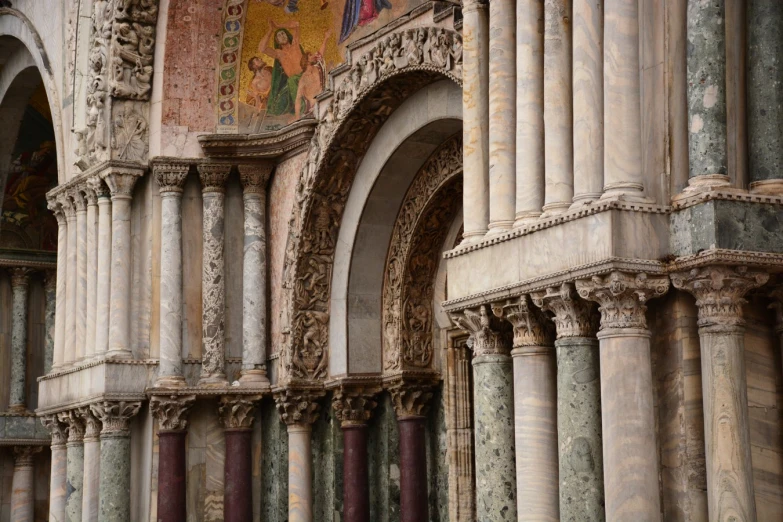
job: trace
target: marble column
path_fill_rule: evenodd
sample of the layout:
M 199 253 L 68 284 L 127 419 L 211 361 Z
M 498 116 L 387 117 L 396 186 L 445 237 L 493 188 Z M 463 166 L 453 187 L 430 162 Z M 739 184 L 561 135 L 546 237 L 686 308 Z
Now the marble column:
M 756 520 L 745 363 L 744 342 L 743 296 L 749 291 L 766 283 L 769 277 L 767 273 L 748 270 L 744 267 L 709 266 L 671 275 L 673 285 L 694 295 L 698 309 L 698 322 L 700 343 L 708 504 L 710 520 Z
M 103 401 L 90 405 L 92 413 L 102 422 L 100 456 L 100 473 L 99 496 L 100 500 L 99 517 L 99 522 L 130 522 L 130 492 L 131 488 L 130 473 L 131 462 L 130 441 L 130 419 L 138 413 L 141 403 L 137 401 L 130 402 L 122 401 Z
M 432 395 L 432 384 L 413 381 L 398 380 L 386 388 L 391 395 L 396 417 L 398 422 L 400 451 L 400 522 L 429 522 L 428 507 L 427 460 L 425 427 L 426 423 L 425 413 Z
M 748 34 L 748 75 L 747 79 L 748 99 L 748 127 L 750 191 L 756 193 L 783 195 L 783 124 L 783 64 L 783 33 L 780 29 L 783 25 L 783 3 L 778 0 L 751 0 L 747 6 Z
M 689 189 L 729 185 L 727 139 L 726 72 L 726 35 L 725 0 L 717 0 L 706 2 L 699 0 L 688 0 L 687 15 L 687 56 L 689 140 Z
M 55 341 L 55 332 L 56 294 L 56 284 L 57 282 L 55 270 L 46 270 L 44 277 L 45 309 L 44 316 L 45 341 L 44 352 L 44 374 L 48 374 L 52 369 L 54 357 Z
M 102 175 L 111 192 L 112 214 L 110 288 L 110 314 L 107 358 L 132 358 L 130 347 L 130 309 L 131 287 L 131 208 L 134 186 L 143 171 L 132 169 L 112 168 Z
M 35 490 L 34 471 L 34 455 L 43 449 L 39 446 L 14 446 L 14 464 L 11 489 L 10 521 L 15 522 L 34 522 L 34 494 Z
M 343 438 L 343 522 L 370 522 L 370 502 L 368 456 L 367 452 L 368 440 L 368 423 L 373 409 L 377 404 L 373 397 L 381 390 L 377 388 L 342 386 L 334 392 L 332 404 L 336 417 L 340 422 Z
M 544 203 L 545 159 L 544 152 L 544 34 L 543 26 L 544 12 L 544 0 L 517 0 L 516 5 L 516 135 L 516 217 L 515 226 L 521 226 L 538 218 Z
M 86 316 L 87 294 L 87 201 L 81 186 L 72 191 L 72 196 L 76 210 L 76 299 L 75 340 L 75 360 L 80 361 L 86 357 Z
M 515 0 L 495 0 L 489 3 L 489 62 L 488 66 L 489 122 L 489 233 L 501 233 L 511 228 L 515 222 L 516 188 L 515 155 L 516 123 L 516 75 Z
M 463 5 L 463 150 L 464 185 L 463 196 L 464 220 L 464 243 L 479 241 L 488 230 L 489 216 L 489 75 L 488 9 L 487 3 L 477 0 L 467 0 Z
M 51 435 L 51 469 L 49 489 L 49 522 L 63 522 L 65 518 L 65 510 L 67 474 L 67 450 L 66 446 L 67 434 L 67 427 L 59 421 L 56 414 L 41 416 L 41 422 Z
M 478 521 L 491 521 L 496 519 L 498 513 L 505 513 L 509 520 L 517 520 L 514 416 L 513 373 L 511 354 L 511 335 L 507 328 L 508 324 L 495 317 L 485 304 L 475 310 L 468 309 L 458 314 L 452 314 L 452 321 L 460 328 L 470 333 L 473 344 L 474 410 L 476 477 L 476 513 Z
M 228 384 L 225 373 L 225 316 L 224 229 L 224 198 L 225 184 L 231 169 L 231 165 L 211 163 L 198 164 L 198 169 L 202 187 L 203 218 L 202 311 L 203 336 L 202 343 L 202 369 L 199 384 L 209 386 L 224 386 Z
M 183 307 L 182 212 L 181 210 L 183 187 L 189 171 L 189 163 L 170 160 L 161 160 L 153 163 L 153 173 L 160 190 L 161 206 L 161 244 L 159 305 L 160 309 L 159 327 L 160 337 L 158 377 L 155 384 L 155 388 L 172 388 L 185 386 L 182 363 L 183 325 L 182 321 Z
M 452 339 L 446 352 L 446 376 L 444 382 L 447 413 L 446 422 L 446 433 L 448 440 L 448 476 L 449 520 L 456 522 L 473 522 L 475 510 L 474 492 L 475 476 L 472 413 L 470 352 L 465 339 Z
M 58 224 L 57 262 L 54 325 L 54 350 L 51 369 L 55 370 L 64 365 L 65 326 L 66 304 L 67 253 L 67 224 L 64 211 L 61 203 L 62 199 L 49 201 L 49 207 L 53 212 Z
M 252 425 L 254 418 L 254 403 L 261 399 L 260 395 L 229 395 L 221 397 L 219 412 L 224 429 L 225 439 L 225 460 L 224 469 L 225 485 L 224 518 L 225 522 L 240 522 L 252 520 L 253 516 L 252 489 L 252 467 L 253 463 L 252 446 Z
M 571 56 L 571 2 L 567 0 L 544 0 L 544 112 L 545 134 L 545 186 L 544 217 L 561 213 L 570 207 L 573 197 L 573 133 L 572 129 L 573 111 Z
M 603 198 L 639 199 L 644 197 L 644 188 L 642 151 L 639 20 L 639 0 L 604 0 L 604 43 L 603 66 L 604 102 L 604 192 Z
M 606 520 L 636 520 L 642 522 L 660 522 L 661 510 L 658 479 L 659 475 L 654 412 L 650 350 L 650 332 L 647 327 L 645 301 L 665 294 L 669 285 L 668 277 L 615 271 L 606 275 L 576 282 L 577 291 L 582 298 L 598 302 L 601 315 L 601 326 L 598 334 L 600 355 L 602 425 Z
M 287 425 L 288 437 L 288 487 L 289 493 L 288 512 L 289 522 L 313 522 L 312 459 L 311 439 L 312 435 L 312 425 L 318 417 L 319 405 L 317 401 L 324 393 L 299 390 L 287 389 L 275 392 L 275 401 L 282 420 Z
M 84 468 L 82 486 L 82 522 L 97 522 L 99 515 L 100 456 L 100 437 L 101 425 L 99 420 L 92 413 L 89 407 L 82 407 L 77 410 L 85 428 L 83 439 L 84 451 Z
M 112 257 L 112 202 L 108 188 L 102 179 L 96 177 L 88 181 L 98 200 L 98 231 L 96 245 L 98 254 L 96 268 L 97 275 L 96 286 L 95 352 L 97 358 L 104 356 L 108 350 L 109 342 L 110 317 L 111 269 Z
M 553 315 L 557 336 L 555 343 L 557 358 L 557 441 L 559 448 L 559 502 L 561 519 L 568 521 L 605 521 L 602 432 L 601 421 L 601 392 L 598 341 L 595 337 L 599 321 L 597 311 L 593 303 L 579 299 L 572 283 L 565 283 L 558 287 L 551 287 L 542 292 L 533 293 L 534 304 Z
M 70 195 L 65 195 L 61 201 L 67 224 L 66 288 L 64 340 L 64 356 L 63 361 L 66 366 L 72 364 L 76 358 L 76 329 L 77 315 L 76 311 L 77 305 L 77 237 L 76 210 Z
M 14 268 L 9 270 L 11 277 L 12 305 L 11 346 L 11 370 L 9 406 L 8 411 L 15 413 L 27 412 L 26 397 L 27 351 L 28 295 L 29 276 L 32 271 L 28 268 Z
M 571 208 L 577 208 L 601 197 L 603 188 L 604 153 L 603 110 L 603 11 L 602 0 L 573 0 L 573 98 L 574 194 Z
M 82 517 L 84 466 L 84 446 L 83 439 L 85 431 L 85 426 L 82 419 L 78 415 L 76 411 L 69 411 L 58 414 L 59 421 L 68 427 L 66 479 L 66 519 L 70 522 L 82 522 Z
M 87 204 L 86 221 L 86 287 L 85 352 L 86 358 L 92 359 L 96 356 L 95 343 L 96 321 L 97 284 L 98 280 L 97 268 L 98 258 L 97 238 L 98 196 L 89 184 L 85 185 L 84 192 Z
M 514 331 L 512 355 L 514 375 L 514 411 L 518 521 L 560 521 L 558 486 L 557 403 L 556 371 L 553 328 L 542 312 L 532 306 L 529 296 L 522 296 L 510 300 L 502 306 L 503 317 L 512 324 Z
M 178 522 L 186 519 L 186 453 L 187 417 L 195 401 L 195 395 L 183 396 L 172 395 L 170 396 L 152 396 L 150 402 L 150 410 L 158 423 L 159 450 L 158 455 L 158 477 L 157 522 Z M 226 486 L 226 506 L 228 506 L 230 490 Z
M 266 253 L 266 186 L 273 166 L 265 164 L 239 165 L 239 170 L 243 189 L 244 217 L 243 299 L 243 341 L 242 364 L 240 383 L 252 386 L 269 386 L 269 381 L 266 374 L 267 322 L 267 276 Z

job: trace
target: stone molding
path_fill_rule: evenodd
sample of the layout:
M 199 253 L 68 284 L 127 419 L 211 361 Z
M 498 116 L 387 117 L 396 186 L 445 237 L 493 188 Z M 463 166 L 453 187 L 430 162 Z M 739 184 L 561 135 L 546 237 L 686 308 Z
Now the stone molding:
M 665 276 L 651 276 L 644 272 L 635 274 L 618 271 L 614 271 L 604 276 L 594 276 L 588 280 L 577 280 L 575 284 L 578 294 L 584 299 L 598 302 L 601 319 L 600 332 L 612 329 L 632 329 L 647 330 L 645 301 L 664 295 L 669 289 L 669 278 Z
M 106 400 L 89 405 L 94 415 L 99 418 L 102 423 L 101 437 L 108 436 L 127 437 L 130 433 L 130 419 L 137 414 L 141 406 L 141 401 L 110 401 Z
M 71 444 L 75 443 L 82 444 L 86 428 L 82 419 L 75 410 L 69 410 L 58 414 L 58 418 L 59 422 L 67 426 L 68 434 L 67 443 Z
M 334 394 L 332 398 L 332 408 L 334 409 L 336 418 L 340 421 L 342 427 L 353 426 L 361 426 L 366 425 L 372 415 L 372 411 L 377 405 L 376 396 L 381 390 L 380 386 L 340 385 L 334 390 Z
M 698 326 L 702 328 L 709 327 L 711 331 L 732 331 L 744 326 L 742 307 L 746 302 L 744 296 L 748 291 L 763 285 L 769 280 L 769 273 L 749 270 L 746 266 L 731 267 L 723 266 L 709 266 L 700 268 L 695 268 L 687 272 L 675 273 L 671 275 L 672 282 L 675 288 L 684 290 L 694 295 L 698 309 Z
M 552 346 L 554 341 L 555 333 L 554 325 L 539 308 L 534 307 L 530 296 L 522 295 L 497 304 L 493 306 L 493 313 L 498 317 L 502 318 L 511 323 L 513 330 L 513 349 L 537 346 Z
M 14 469 L 34 468 L 34 455 L 42 451 L 42 446 L 22 445 L 13 447 L 14 455 Z
M 452 322 L 459 328 L 469 333 L 473 343 L 472 347 L 474 358 L 486 355 L 509 355 L 511 348 L 511 333 L 507 327 L 508 323 L 501 320 L 489 311 L 489 305 L 482 305 L 475 309 L 467 309 L 461 312 L 449 314 Z
M 231 165 L 223 163 L 203 162 L 197 164 L 199 176 L 202 186 L 202 193 L 223 193 L 225 190 L 225 185 L 231 170 Z
M 100 420 L 96 417 L 88 406 L 77 408 L 75 413 L 80 417 L 85 428 L 83 439 L 84 442 L 90 442 L 99 440 L 100 434 L 102 427 Z
M 190 169 L 190 162 L 175 158 L 157 157 L 151 161 L 152 172 L 159 187 L 160 194 L 172 193 L 175 194 L 181 194 Z
M 49 431 L 51 438 L 51 446 L 64 446 L 66 443 L 68 435 L 68 427 L 59 421 L 57 413 L 40 416 L 42 425 Z
M 306 118 L 295 122 L 279 130 L 255 135 L 238 134 L 215 134 L 198 136 L 198 140 L 206 156 L 213 159 L 262 158 L 273 159 L 279 162 L 306 149 L 312 138 L 317 123 L 314 119 Z
M 239 163 L 238 168 L 243 189 L 243 194 L 254 194 L 265 195 L 267 184 L 274 166 L 270 163 Z
M 425 417 L 431 399 L 433 395 L 433 383 L 424 381 L 400 379 L 385 385 L 385 387 L 391 396 L 394 409 L 398 420 L 403 420 L 407 418 Z
M 600 317 L 594 304 L 579 297 L 572 282 L 566 282 L 557 287 L 548 287 L 542 292 L 536 292 L 531 295 L 534 304 L 544 311 L 552 313 L 555 326 L 557 339 L 576 337 L 585 337 L 590 338 L 595 337 L 600 325 Z
M 196 395 L 153 395 L 150 399 L 150 411 L 158 422 L 159 427 L 159 431 L 181 431 L 187 429 L 188 422 L 187 417 L 191 409 L 195 403 Z
M 220 398 L 218 410 L 222 423 L 225 429 L 251 429 L 254 416 L 255 403 L 261 399 L 262 395 L 225 395 Z
M 282 421 L 288 426 L 295 425 L 312 425 L 318 418 L 320 405 L 318 401 L 326 394 L 322 390 L 312 389 L 294 389 L 288 388 L 274 391 L 274 399 Z

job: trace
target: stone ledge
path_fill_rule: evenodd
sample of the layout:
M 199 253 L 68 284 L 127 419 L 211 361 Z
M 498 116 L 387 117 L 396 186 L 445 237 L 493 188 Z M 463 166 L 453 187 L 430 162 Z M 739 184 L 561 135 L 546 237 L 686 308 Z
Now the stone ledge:
M 34 413 L 21 415 L 5 414 L 0 418 L 0 445 L 47 444 L 48 446 L 50 438 L 49 432 L 44 427 Z

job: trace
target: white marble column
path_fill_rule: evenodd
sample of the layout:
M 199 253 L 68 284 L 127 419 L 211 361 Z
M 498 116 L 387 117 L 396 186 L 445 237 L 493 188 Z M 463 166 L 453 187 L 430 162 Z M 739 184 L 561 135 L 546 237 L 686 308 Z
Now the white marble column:
M 493 0 L 489 5 L 489 105 L 489 194 L 490 198 L 489 211 L 489 233 L 501 233 L 511 228 L 515 220 L 516 200 L 515 144 L 516 120 L 516 75 L 515 0 Z
M 573 200 L 573 147 L 572 114 L 571 25 L 571 3 L 567 0 L 545 0 L 544 15 L 545 26 L 544 39 L 544 112 L 545 134 L 545 187 L 544 216 L 556 215 L 568 209 Z
M 35 491 L 34 470 L 34 455 L 42 450 L 40 446 L 14 446 L 14 465 L 11 489 L 11 499 L 10 522 L 34 522 L 34 495 Z
M 601 324 L 598 336 L 600 347 L 601 398 L 606 520 L 632 520 L 642 522 L 658 522 L 662 521 L 658 479 L 659 475 L 655 423 L 650 352 L 650 332 L 647 327 L 645 302 L 666 293 L 670 284 L 667 276 L 613 272 L 604 276 L 595 276 L 590 280 L 576 280 L 576 288 L 582 298 L 598 302 L 601 315 Z
M 160 271 L 160 352 L 158 376 L 154 387 L 180 387 L 185 385 L 182 367 L 183 326 L 182 321 L 183 295 L 182 250 L 182 191 L 189 169 L 189 163 L 165 160 L 154 162 L 153 172 L 160 189 L 161 205 L 161 248 Z
M 63 361 L 67 366 L 73 363 L 77 355 L 76 351 L 77 295 L 77 237 L 76 214 L 74 203 L 70 196 L 66 194 L 61 202 L 65 214 L 67 225 L 66 286 L 65 324 L 64 333 L 64 357 Z
M 202 188 L 203 219 L 202 308 L 203 339 L 202 344 L 202 369 L 199 384 L 210 386 L 224 386 L 228 384 L 225 373 L 225 281 L 224 258 L 224 200 L 225 184 L 231 169 L 230 165 L 214 163 L 203 163 L 198 165 Z
M 604 97 L 604 198 L 640 199 L 644 197 L 641 122 L 639 19 L 639 0 L 604 0 L 604 42 L 603 65 Z
M 52 369 L 54 360 L 56 320 L 56 293 L 57 275 L 55 270 L 46 270 L 44 282 L 45 302 L 45 338 L 44 361 L 44 374 L 48 374 Z
M 67 432 L 67 427 L 59 422 L 56 414 L 42 416 L 41 422 L 51 435 L 51 471 L 49 489 L 49 522 L 63 522 L 65 518 L 65 510 L 67 471 L 67 450 L 66 446 Z
M 463 152 L 464 184 L 463 197 L 464 219 L 464 242 L 468 243 L 480 240 L 488 230 L 489 214 L 489 77 L 488 9 L 487 4 L 478 0 L 467 0 L 463 5 Z
M 708 504 L 710 520 L 734 520 L 751 521 L 756 520 L 745 363 L 744 342 L 743 296 L 749 291 L 766 283 L 770 276 L 765 272 L 749 271 L 746 267 L 709 266 L 671 275 L 673 285 L 694 295 L 699 312 L 698 324 L 701 353 L 701 367 Z
M 241 376 L 239 380 L 242 384 L 264 386 L 270 384 L 266 374 L 267 322 L 267 277 L 266 254 L 266 186 L 272 169 L 272 165 L 240 165 L 239 169 L 243 188 L 244 214 L 243 302 L 243 348 Z
M 78 408 L 78 413 L 85 427 L 83 439 L 84 465 L 82 488 L 82 503 L 81 514 L 83 522 L 98 522 L 99 513 L 100 456 L 100 437 L 101 425 L 99 420 L 92 413 L 89 407 Z
M 90 184 L 86 184 L 84 191 L 87 204 L 86 223 L 86 296 L 85 343 L 85 355 L 87 359 L 95 358 L 96 307 L 97 293 L 97 262 L 98 258 L 97 235 L 98 197 Z
M 133 187 L 143 171 L 134 169 L 112 168 L 101 175 L 111 191 L 112 211 L 110 309 L 109 332 L 107 358 L 132 358 L 130 347 L 130 309 L 131 287 L 131 208 Z
M 82 187 L 77 187 L 71 193 L 76 209 L 76 309 L 75 332 L 75 360 L 80 361 L 86 357 L 86 337 L 87 273 L 87 202 Z
M 11 320 L 11 370 L 9 408 L 9 412 L 20 413 L 27 411 L 26 400 L 27 341 L 28 305 L 28 287 L 31 270 L 27 268 L 14 268 L 9 270 L 11 277 L 12 303 Z
M 109 342 L 110 316 L 111 273 L 112 237 L 112 202 L 108 188 L 101 178 L 95 178 L 89 182 L 98 199 L 98 212 L 97 259 L 96 270 L 97 274 L 96 285 L 96 300 L 95 351 L 96 357 L 103 357 L 108 350 Z
M 516 184 L 516 217 L 515 226 L 520 226 L 537 219 L 540 215 L 544 200 L 545 158 L 544 153 L 544 32 L 543 28 L 544 10 L 544 0 L 516 0 L 516 35 L 517 39 L 516 60 Z
M 574 192 L 572 208 L 577 208 L 601 197 L 603 189 L 604 151 L 603 112 L 603 0 L 573 0 L 573 100 Z
M 70 522 L 82 522 L 82 515 L 84 464 L 84 445 L 83 440 L 85 429 L 82 419 L 78 416 L 76 411 L 72 410 L 58 414 L 59 421 L 68 427 L 67 453 L 66 482 L 66 500 L 65 504 L 66 520 Z
M 52 370 L 56 370 L 64 365 L 66 298 L 67 258 L 67 224 L 61 198 L 49 201 L 49 207 L 53 212 L 58 224 L 57 266 L 56 277 L 56 297 L 54 321 L 54 349 Z

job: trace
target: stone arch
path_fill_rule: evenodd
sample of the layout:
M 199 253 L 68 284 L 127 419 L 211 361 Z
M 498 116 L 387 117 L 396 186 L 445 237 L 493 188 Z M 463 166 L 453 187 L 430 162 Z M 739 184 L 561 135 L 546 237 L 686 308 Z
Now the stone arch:
M 336 242 L 345 204 L 358 168 L 377 133 L 393 112 L 407 99 L 422 88 L 438 80 L 447 79 L 461 85 L 462 61 L 462 42 L 459 34 L 440 28 L 418 27 L 388 34 L 380 38 L 349 68 L 344 68 L 339 78 L 333 77 L 334 90 L 323 95 L 319 101 L 319 125 L 311 142 L 309 157 L 297 188 L 297 197 L 292 216 L 286 258 L 287 271 L 284 278 L 287 302 L 283 324 L 290 320 L 291 326 L 286 344 L 282 351 L 282 375 L 284 379 L 318 380 L 326 377 L 328 362 L 329 318 L 329 300 Z

